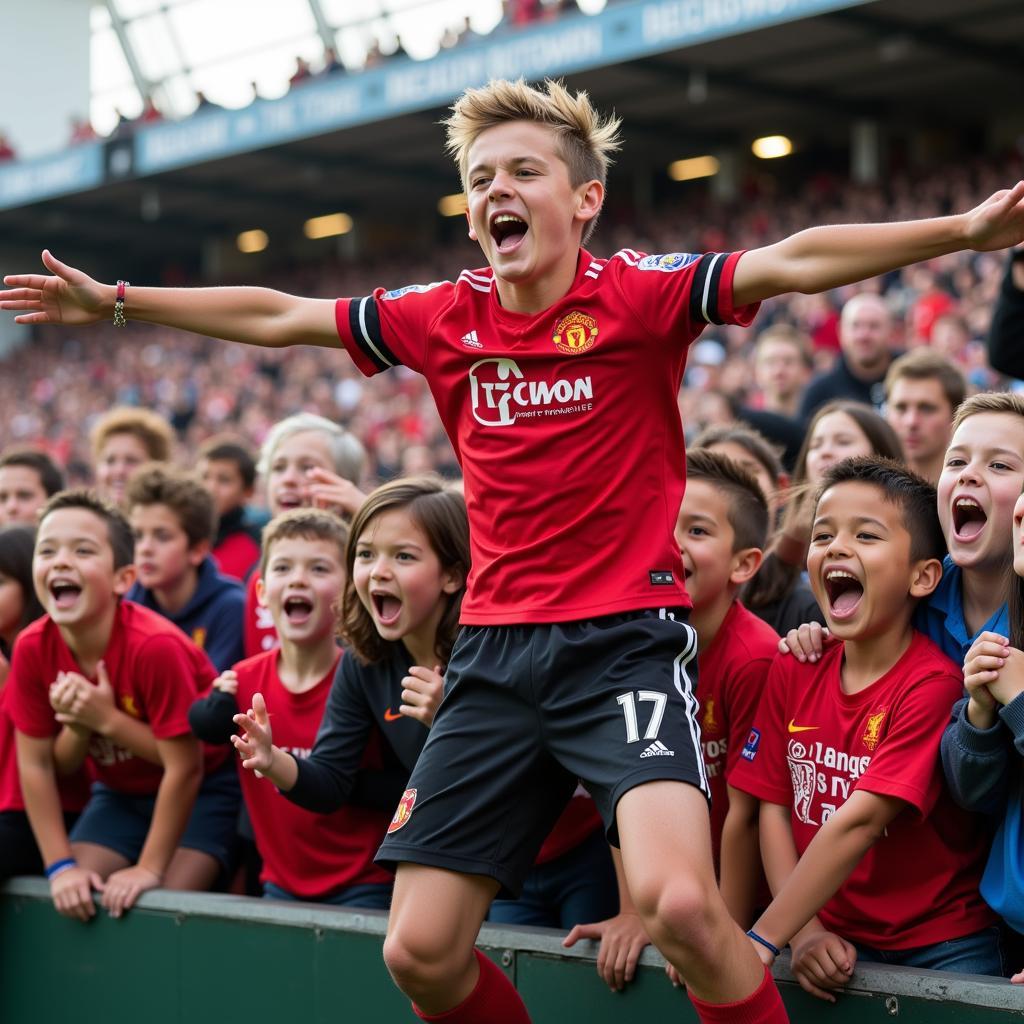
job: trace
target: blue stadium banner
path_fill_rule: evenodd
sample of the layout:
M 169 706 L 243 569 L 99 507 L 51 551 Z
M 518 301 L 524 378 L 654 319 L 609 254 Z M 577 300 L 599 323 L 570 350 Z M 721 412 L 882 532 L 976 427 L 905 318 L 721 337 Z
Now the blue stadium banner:
M 539 79 L 609 65 L 863 3 L 868 0 L 647 0 L 610 6 L 597 16 L 577 15 L 516 32 L 498 31 L 493 35 L 422 62 L 400 57 L 391 64 L 350 76 L 308 81 L 276 101 L 257 101 L 241 111 L 204 111 L 185 122 L 151 125 L 137 132 L 136 173 L 147 174 L 260 148 L 447 103 L 468 86 L 477 86 L 497 77 Z
M 33 160 L 20 161 L 0 166 L 0 209 L 13 208 L 44 199 L 83 191 L 96 187 L 104 180 L 103 142 L 82 144 L 62 152 Z

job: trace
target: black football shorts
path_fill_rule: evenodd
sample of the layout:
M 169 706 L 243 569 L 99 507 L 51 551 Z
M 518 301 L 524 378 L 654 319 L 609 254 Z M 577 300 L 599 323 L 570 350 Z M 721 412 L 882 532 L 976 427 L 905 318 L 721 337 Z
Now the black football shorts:
M 602 815 L 609 841 L 618 846 L 615 811 L 619 798 L 634 786 L 654 780 L 679 780 L 709 792 L 702 756 L 696 699 L 697 639 L 684 610 L 661 609 L 625 613 L 579 622 L 517 626 L 463 626 L 447 670 L 445 696 L 376 860 L 387 865 L 409 862 L 495 878 L 505 894 L 518 895 L 537 853 L 579 781 L 590 791 Z

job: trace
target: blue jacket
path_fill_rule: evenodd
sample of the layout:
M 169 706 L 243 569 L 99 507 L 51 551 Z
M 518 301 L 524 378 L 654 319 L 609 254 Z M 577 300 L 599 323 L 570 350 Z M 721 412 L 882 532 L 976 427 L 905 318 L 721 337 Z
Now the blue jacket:
M 212 558 L 208 556 L 199 566 L 197 586 L 191 598 L 177 614 L 169 614 L 157 604 L 153 591 L 136 582 L 127 594 L 127 598 L 168 618 L 205 651 L 217 670 L 221 673 L 244 658 L 243 643 L 243 616 L 245 601 L 245 589 L 240 583 L 219 573 Z
M 979 632 L 989 631 L 997 633 L 1005 637 L 1009 636 L 1008 608 L 1005 602 L 995 614 L 973 635 L 969 633 L 964 618 L 961 587 L 962 571 L 947 554 L 943 562 L 943 575 L 939 584 L 927 600 L 920 603 L 915 613 L 914 626 L 941 648 L 942 652 L 962 668 L 968 651 Z
M 1022 800 L 1024 796 L 1024 694 L 999 709 L 998 720 L 992 728 L 985 730 L 976 729 L 966 718 L 967 697 L 954 706 L 952 720 L 943 737 L 941 747 L 943 769 L 954 800 L 966 809 L 987 814 L 996 819 L 1001 817 L 981 883 L 981 894 L 988 904 L 1016 931 L 1024 933 L 1024 822 L 1022 818 Z

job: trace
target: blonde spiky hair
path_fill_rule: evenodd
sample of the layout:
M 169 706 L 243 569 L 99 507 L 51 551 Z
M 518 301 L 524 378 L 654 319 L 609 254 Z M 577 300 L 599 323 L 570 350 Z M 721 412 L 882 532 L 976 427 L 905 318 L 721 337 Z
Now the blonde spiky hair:
M 572 94 L 560 81 L 544 80 L 543 90 L 532 86 L 521 78 L 515 81 L 493 80 L 483 87 L 467 89 L 453 105 L 451 115 L 441 123 L 446 127 L 446 149 L 456 162 L 464 187 L 468 190 L 467 175 L 469 150 L 481 133 L 492 127 L 512 121 L 529 121 L 550 127 L 558 135 L 560 155 L 567 165 L 572 188 L 596 179 L 604 188 L 612 154 L 622 146 L 619 134 L 621 120 L 613 115 L 604 117 L 594 108 L 585 90 Z M 588 227 L 587 236 L 596 224 L 596 217 Z

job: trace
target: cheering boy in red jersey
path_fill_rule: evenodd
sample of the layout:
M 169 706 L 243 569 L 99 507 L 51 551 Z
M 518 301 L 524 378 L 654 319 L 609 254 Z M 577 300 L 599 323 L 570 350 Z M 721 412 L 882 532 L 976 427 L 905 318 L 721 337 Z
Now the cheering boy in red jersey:
M 133 580 L 131 528 L 121 513 L 89 491 L 66 491 L 52 497 L 41 513 L 33 562 L 34 586 L 47 614 L 21 632 L 10 669 L 10 713 L 17 731 L 18 762 L 26 810 L 42 855 L 56 908 L 62 913 L 85 920 L 94 913 L 91 890 L 98 889 L 112 916 L 119 916 L 148 888 L 208 888 L 225 862 L 237 812 L 237 786 L 223 785 L 230 766 L 204 776 L 203 752 L 188 729 L 187 710 L 197 695 L 216 675 L 207 657 L 163 616 L 122 599 Z M 87 756 L 95 779 L 91 799 L 68 836 L 59 802 L 57 778 L 80 766 Z M 207 770 L 225 761 L 227 752 L 210 752 Z
M 689 345 L 708 322 L 749 324 L 760 300 L 788 291 L 816 292 L 966 247 L 999 250 L 1024 238 L 1024 181 L 965 214 L 921 222 L 816 228 L 748 253 L 592 256 L 581 248 L 601 211 L 609 155 L 618 147 L 618 121 L 601 119 L 584 94 L 572 95 L 560 85 L 497 81 L 462 94 L 448 121 L 448 142 L 467 190 L 470 233 L 489 264 L 448 281 L 330 302 L 252 288 L 164 289 L 104 285 L 44 254 L 52 275 L 10 275 L 1 308 L 19 312 L 18 323 L 87 323 L 115 315 L 261 345 L 315 344 L 345 348 L 368 375 L 401 363 L 426 375 L 464 473 L 474 558 L 462 619 L 466 626 L 447 671 L 448 694 L 380 855 L 400 864 L 384 954 L 390 970 L 423 1019 L 500 1024 L 529 1020 L 506 976 L 472 950 L 477 930 L 496 891 L 516 888 L 579 776 L 599 803 L 610 838 L 620 845 L 629 888 L 651 938 L 683 975 L 702 1021 L 785 1021 L 780 995 L 741 930 L 733 923 L 715 885 L 694 687 L 696 640 L 681 611 L 689 605 L 672 531 L 684 488 L 683 435 L 676 398 Z
M 842 641 L 827 648 L 820 661 L 802 663 L 787 655 L 777 656 L 731 785 L 761 799 L 761 844 L 765 867 L 775 898 L 750 933 L 766 963 L 787 943 L 793 944 L 793 970 L 804 988 L 827 1001 L 849 980 L 856 958 L 967 973 L 1000 973 L 999 929 L 978 891 L 988 843 L 975 818 L 956 807 L 943 785 L 939 749 L 951 707 L 963 690 L 959 668 L 912 626 L 913 609 L 938 585 L 945 546 L 932 486 L 894 463 L 872 457 L 841 461 L 826 474 L 815 512 L 808 563 L 811 584 L 833 634 Z

